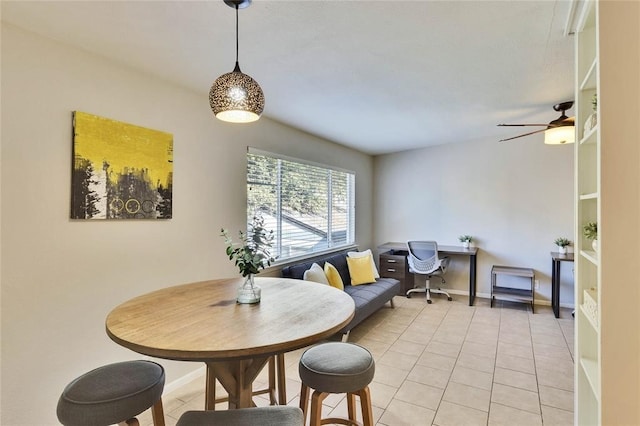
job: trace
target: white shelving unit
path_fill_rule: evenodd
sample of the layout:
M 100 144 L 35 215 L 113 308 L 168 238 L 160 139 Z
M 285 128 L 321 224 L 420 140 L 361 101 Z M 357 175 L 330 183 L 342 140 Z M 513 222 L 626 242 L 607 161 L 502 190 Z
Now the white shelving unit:
M 638 123 L 640 110 L 640 1 L 583 0 L 578 3 L 582 6 L 576 24 L 575 90 L 576 110 L 575 179 L 575 245 L 578 254 L 575 258 L 575 298 L 577 306 L 575 314 L 575 424 L 580 426 L 591 425 L 640 425 L 640 305 L 639 249 L 635 243 L 630 246 L 625 244 L 631 235 L 635 242 L 640 234 L 640 127 Z M 582 228 L 588 222 L 595 222 L 599 225 L 597 250 L 583 237 Z M 585 131 L 584 124 L 593 112 L 590 100 L 598 93 L 597 125 Z
M 597 306 L 601 287 L 601 273 L 598 254 L 592 247 L 592 242 L 583 237 L 582 228 L 588 222 L 600 223 L 600 148 L 601 142 L 600 127 L 598 123 L 590 129 L 585 129 L 585 124 L 594 112 L 598 118 L 600 102 L 595 112 L 592 107 L 592 100 L 599 90 L 598 11 L 597 4 L 595 0 L 585 3 L 577 28 L 576 41 L 576 70 L 575 87 L 576 135 L 575 161 L 576 169 L 576 248 L 579 254 L 575 260 L 576 279 L 575 290 L 575 299 L 580 307 L 576 311 L 576 357 L 575 390 L 577 406 L 575 413 L 575 425 L 601 425 L 601 367 L 600 363 L 601 357 L 600 344 L 601 340 L 600 319 L 601 309 Z M 585 302 L 594 303 L 585 296 L 585 290 L 595 289 L 596 299 L 595 319 L 593 307 L 588 308 Z

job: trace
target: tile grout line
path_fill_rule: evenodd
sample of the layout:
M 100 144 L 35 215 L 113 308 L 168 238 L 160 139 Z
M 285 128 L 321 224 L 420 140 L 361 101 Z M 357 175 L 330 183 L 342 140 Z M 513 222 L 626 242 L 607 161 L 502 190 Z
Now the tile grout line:
M 531 338 L 531 344 L 533 359 L 535 377 L 538 400 L 538 407 L 540 411 L 540 418 L 541 424 L 544 424 L 544 420 L 542 410 L 542 405 L 540 391 L 540 385 L 538 375 L 538 368 L 536 358 L 536 354 L 533 339 L 533 334 L 532 330 L 531 317 L 528 315 L 527 317 L 529 325 L 529 330 Z
M 435 413 L 432 421 L 432 425 L 434 425 L 436 420 L 437 415 L 441 405 L 444 399 L 444 396 L 448 387 L 451 382 L 451 378 L 459 357 L 462 350 L 462 347 L 461 347 L 456 357 L 456 361 L 454 362 L 452 370 L 449 374 L 449 376 L 447 380 L 447 384 L 444 389 L 441 397 L 435 410 L 434 409 Z M 445 320 L 451 309 L 451 306 L 448 306 L 446 314 L 442 318 L 434 334 L 435 335 L 442 326 Z M 468 326 L 467 329 L 468 331 Z M 466 332 L 465 335 L 466 337 Z M 426 347 L 425 350 L 426 352 Z

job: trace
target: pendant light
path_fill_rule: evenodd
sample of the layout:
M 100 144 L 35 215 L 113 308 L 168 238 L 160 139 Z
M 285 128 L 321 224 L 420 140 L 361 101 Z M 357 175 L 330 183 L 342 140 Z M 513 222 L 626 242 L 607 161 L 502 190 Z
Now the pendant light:
M 236 10 L 236 59 L 234 71 L 219 76 L 210 89 L 209 96 L 210 105 L 215 117 L 223 121 L 235 123 L 246 123 L 258 120 L 264 108 L 264 95 L 258 83 L 248 75 L 241 72 L 238 60 L 238 9 L 247 7 L 251 4 L 251 0 L 224 0 L 224 3 Z

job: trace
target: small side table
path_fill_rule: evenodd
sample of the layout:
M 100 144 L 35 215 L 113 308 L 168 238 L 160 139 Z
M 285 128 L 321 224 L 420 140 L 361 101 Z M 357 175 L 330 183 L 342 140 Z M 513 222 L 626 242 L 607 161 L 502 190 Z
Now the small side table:
M 532 314 L 534 311 L 534 299 L 535 295 L 534 288 L 535 274 L 533 269 L 529 268 L 505 266 L 501 266 L 493 265 L 491 272 L 491 299 L 490 306 L 493 307 L 493 302 L 496 297 L 519 301 L 530 302 L 532 309 Z M 507 275 L 523 277 L 530 279 L 530 290 L 501 286 L 497 286 L 497 275 Z
M 559 301 L 560 297 L 560 280 L 561 262 L 565 261 L 570 262 L 574 262 L 574 253 L 561 254 L 558 252 L 550 252 L 552 259 L 552 278 L 551 282 L 552 286 L 552 295 L 551 302 L 553 311 L 556 318 L 559 318 L 559 309 L 560 305 Z

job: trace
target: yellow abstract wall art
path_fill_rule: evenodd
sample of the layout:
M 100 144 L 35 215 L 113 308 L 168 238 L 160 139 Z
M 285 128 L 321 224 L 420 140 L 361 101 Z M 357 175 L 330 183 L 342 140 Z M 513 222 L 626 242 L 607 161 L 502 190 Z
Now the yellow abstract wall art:
M 172 215 L 173 147 L 173 134 L 141 127 L 82 112 L 77 111 L 73 113 L 73 157 L 72 180 L 71 219 L 170 219 Z

